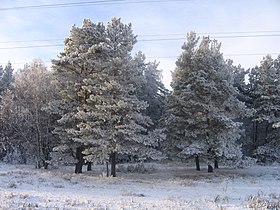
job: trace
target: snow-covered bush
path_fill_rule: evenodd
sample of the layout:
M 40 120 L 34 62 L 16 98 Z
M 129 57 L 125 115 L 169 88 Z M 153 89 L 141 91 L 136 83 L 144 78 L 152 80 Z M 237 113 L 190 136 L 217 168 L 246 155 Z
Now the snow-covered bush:
M 24 154 L 24 152 L 20 150 L 21 149 L 15 146 L 9 146 L 5 148 L 5 155 L 2 159 L 3 162 L 15 164 L 21 163 L 19 164 L 26 163 L 34 163 L 34 158 L 28 158 L 28 155 Z M 28 162 L 26 161 L 29 160 Z
M 60 145 L 54 148 L 52 153 L 51 154 L 51 159 L 50 163 L 52 166 L 65 165 L 72 165 L 78 162 L 74 156 L 73 151 L 68 145 Z
M 151 173 L 155 171 L 156 170 L 154 166 L 152 165 L 146 165 L 143 163 L 138 163 L 136 164 L 120 165 L 117 167 L 117 171 L 119 172 L 128 173 Z
M 280 162 L 280 146 L 279 142 L 275 141 L 273 141 L 269 143 L 264 145 L 257 148 L 254 155 L 259 161 L 263 163 L 267 163 Z
M 250 167 L 256 165 L 257 161 L 257 159 L 246 156 L 241 157 L 243 158 L 237 159 L 231 159 L 233 160 L 225 159 L 220 162 L 222 163 L 220 164 L 225 165 L 229 167 L 238 168 L 243 168 Z

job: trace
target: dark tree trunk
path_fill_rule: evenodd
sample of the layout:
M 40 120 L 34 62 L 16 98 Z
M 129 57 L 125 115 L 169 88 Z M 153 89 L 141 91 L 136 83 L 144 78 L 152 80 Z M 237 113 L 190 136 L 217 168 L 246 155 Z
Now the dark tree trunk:
M 258 121 L 254 121 L 253 124 L 253 129 L 254 127 L 253 131 L 253 135 L 254 139 L 253 138 L 254 144 L 254 148 L 257 149 L 258 147 Z
M 197 154 L 195 157 L 196 166 L 196 170 L 199 171 L 200 171 L 200 164 L 199 157 Z
M 75 173 L 82 173 L 82 169 L 84 162 L 82 151 L 83 151 L 83 147 L 78 147 L 76 150 L 76 158 L 78 161 L 78 163 L 76 163 L 75 168 Z
M 75 172 L 76 174 L 81 173 L 82 173 L 83 162 L 82 164 L 79 160 L 79 162 L 75 164 Z
M 93 163 L 89 162 L 87 164 L 87 171 L 92 171 L 92 164 Z
M 255 148 L 255 121 L 253 121 L 252 134 L 252 140 L 254 148 Z
M 112 152 L 111 155 L 111 176 L 116 177 L 116 152 Z
M 217 169 L 219 168 L 218 161 L 216 158 L 214 161 L 214 168 Z
M 270 123 L 267 123 L 265 131 L 265 143 L 269 143 L 268 136 L 268 132 L 270 125 Z
M 208 165 L 208 173 L 212 173 L 213 172 L 213 168 L 209 163 Z
M 108 178 L 109 176 L 109 164 L 110 163 L 106 162 L 106 170 L 107 174 L 106 174 Z

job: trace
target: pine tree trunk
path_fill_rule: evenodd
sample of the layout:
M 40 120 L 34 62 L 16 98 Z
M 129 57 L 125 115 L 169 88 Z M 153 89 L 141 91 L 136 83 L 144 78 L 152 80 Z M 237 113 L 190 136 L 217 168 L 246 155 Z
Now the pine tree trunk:
M 107 174 L 106 172 L 107 177 L 109 177 L 109 164 L 110 163 L 106 162 L 106 170 Z
M 83 164 L 80 160 L 79 162 L 75 164 L 75 172 L 76 174 L 81 173 L 82 173 L 82 170 Z
M 208 173 L 212 173 L 213 172 L 213 168 L 209 163 L 208 165 Z
M 87 164 L 87 171 L 92 171 L 92 164 L 93 163 L 89 162 Z
M 112 152 L 111 155 L 111 176 L 116 177 L 116 155 L 117 153 L 116 152 Z
M 252 141 L 255 149 L 255 121 L 253 121 L 252 134 Z
M 269 143 L 268 138 L 268 132 L 270 125 L 271 124 L 267 123 L 265 131 L 265 143 Z
M 218 161 L 216 158 L 214 161 L 214 168 L 217 169 L 219 168 Z
M 254 144 L 254 148 L 257 149 L 258 147 L 258 121 L 254 121 L 253 126 L 254 124 L 254 130 L 253 128 L 254 136 L 254 140 L 253 138 Z
M 197 154 L 195 157 L 196 166 L 196 170 L 199 171 L 200 171 L 200 164 L 199 157 Z
M 84 162 L 82 151 L 83 151 L 83 147 L 78 147 L 76 150 L 76 157 L 78 161 L 79 162 L 75 164 L 75 173 L 82 173 L 82 169 Z

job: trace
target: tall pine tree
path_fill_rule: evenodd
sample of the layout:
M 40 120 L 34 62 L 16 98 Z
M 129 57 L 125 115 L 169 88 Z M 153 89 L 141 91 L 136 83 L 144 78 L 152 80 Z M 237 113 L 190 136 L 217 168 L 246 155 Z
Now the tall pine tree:
M 65 47 L 58 60 L 53 60 L 53 68 L 55 72 L 59 93 L 62 99 L 51 104 L 56 112 L 61 114 L 60 125 L 56 131 L 60 136 L 65 145 L 72 150 L 76 148 L 78 153 L 76 156 L 80 160 L 76 166 L 76 173 L 81 172 L 82 157 L 91 162 L 103 162 L 107 160 L 109 153 L 112 165 L 111 175 L 116 176 L 116 157 L 117 153 L 128 154 L 135 154 L 142 158 L 152 157 L 157 159 L 161 154 L 153 148 L 158 145 L 158 139 L 152 138 L 148 133 L 148 127 L 152 124 L 152 120 L 147 116 L 143 115 L 143 110 L 147 109 L 147 103 L 138 99 L 135 88 L 138 78 L 143 79 L 143 75 L 139 74 L 140 69 L 136 68 L 131 55 L 132 48 L 136 41 L 136 37 L 132 33 L 131 25 L 125 25 L 118 19 L 115 18 L 105 26 L 101 23 L 96 24 L 89 20 L 84 20 L 83 24 L 81 28 L 74 26 L 71 31 L 69 37 L 65 41 Z
M 278 137 L 279 133 L 279 129 L 273 129 L 272 125 L 280 121 L 280 56 L 275 60 L 268 54 L 261 62 L 260 66 L 257 66 L 251 70 L 250 75 L 250 94 L 252 95 L 253 107 L 256 111 L 253 118 L 254 125 L 254 141 L 256 152 L 257 157 L 262 161 L 271 161 L 280 160 L 280 155 L 276 152 L 279 148 L 279 141 Z
M 166 116 L 165 120 L 168 138 L 166 148 L 172 156 L 183 158 L 195 156 L 198 170 L 199 170 L 199 156 L 206 156 L 208 160 L 229 159 L 238 159 L 242 155 L 240 146 L 236 142 L 240 136 L 240 124 L 234 120 L 246 113 L 246 108 L 244 104 L 237 99 L 237 90 L 233 86 L 233 70 L 231 62 L 224 61 L 220 48 L 220 44 L 214 40 L 210 40 L 209 37 L 203 37 L 200 43 L 194 32 L 190 32 L 187 37 L 187 41 L 182 47 L 183 51 L 176 63 L 177 67 L 172 74 L 172 80 L 171 87 L 174 89 L 168 99 Z

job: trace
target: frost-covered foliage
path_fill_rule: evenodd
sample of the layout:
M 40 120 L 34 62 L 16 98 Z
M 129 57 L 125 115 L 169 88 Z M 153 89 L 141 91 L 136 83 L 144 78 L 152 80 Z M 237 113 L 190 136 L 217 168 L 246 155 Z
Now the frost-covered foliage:
M 4 69 L 2 68 L 4 67 L 0 66 L 0 95 L 2 95 L 2 94 L 5 90 L 13 88 L 12 87 L 13 78 L 13 74 L 14 68 L 13 70 L 12 65 L 9 61 L 7 65 L 6 65 Z
M 256 111 L 253 117 L 254 125 L 254 142 L 256 150 L 255 154 L 258 159 L 263 162 L 268 162 L 279 161 L 279 156 L 278 151 L 280 143 L 279 138 L 279 131 L 278 124 L 280 120 L 280 56 L 276 59 L 272 59 L 271 55 L 267 55 L 261 62 L 260 66 L 256 66 L 255 68 L 251 69 L 250 75 L 250 82 L 251 86 L 250 93 L 253 99 L 252 101 L 253 107 Z
M 217 158 L 240 159 L 242 155 L 240 146 L 236 142 L 240 137 L 240 123 L 236 122 L 237 118 L 247 115 L 247 110 L 244 104 L 237 99 L 237 90 L 233 85 L 233 76 L 234 68 L 231 61 L 225 61 L 220 50 L 220 44 L 215 40 L 210 40 L 209 37 L 203 37 L 200 42 L 195 33 L 192 32 L 187 35 L 187 41 L 182 47 L 183 51 L 178 59 L 176 63 L 177 67 L 172 74 L 172 81 L 171 86 L 174 90 L 168 98 L 168 102 L 165 120 L 167 131 L 168 139 L 166 147 L 171 156 L 188 157 L 195 155 L 205 155 L 209 158 Z
M 7 156 L 6 160 L 14 162 L 18 161 L 32 163 L 36 162 L 36 167 L 47 167 L 47 162 L 50 157 L 50 152 L 55 144 L 54 142 L 55 138 L 51 132 L 53 127 L 54 118 L 42 109 L 51 100 L 53 99 L 53 94 L 50 83 L 50 74 L 44 65 L 41 61 L 35 61 L 27 65 L 15 74 L 15 77 L 12 90 L 8 90 L 4 92 L 0 106 L 1 133 L 3 145 L 5 145 Z M 13 161 L 10 157 L 14 157 Z
M 137 84 L 135 85 L 137 88 L 137 97 L 141 100 L 145 100 L 148 104 L 148 108 L 143 112 L 152 119 L 154 125 L 150 128 L 156 128 L 159 122 L 159 121 L 162 116 L 165 102 L 166 94 L 167 96 L 168 90 L 164 86 L 162 82 L 162 72 L 158 68 L 158 63 L 154 62 L 150 62 L 146 63 L 144 54 L 140 52 L 135 55 L 133 61 L 136 69 L 140 69 L 142 79 L 138 80 L 136 80 Z M 139 85 L 139 80 L 141 82 Z M 143 79 L 144 75 L 144 81 Z
M 75 154 L 73 154 L 73 152 L 75 148 L 71 148 L 70 146 L 66 145 L 58 145 L 60 146 L 56 146 L 51 153 L 51 162 L 53 166 L 60 165 L 70 165 L 75 164 L 77 163 L 77 159 L 75 158 Z M 56 161 L 53 161 L 54 160 Z
M 274 128 L 279 128 L 280 126 L 280 122 L 276 122 L 278 123 L 275 123 L 271 126 Z
M 54 112 L 58 113 L 62 116 L 58 121 L 60 125 L 55 131 L 60 137 L 63 144 L 67 144 L 69 147 L 82 145 L 87 147 L 83 152 L 86 160 L 94 163 L 107 161 L 108 155 L 113 152 L 129 154 L 136 154 L 140 157 L 144 158 L 151 157 L 159 157 L 160 153 L 155 149 L 162 137 L 159 134 L 157 138 L 151 138 L 154 134 L 149 134 L 148 129 L 153 123 L 151 119 L 143 113 L 148 106 L 147 102 L 139 99 L 137 95 L 138 90 L 136 88 L 143 86 L 145 83 L 143 72 L 147 68 L 141 55 L 132 58 L 131 53 L 133 46 L 136 42 L 136 37 L 132 34 L 131 24 L 125 25 L 118 19 L 115 18 L 105 26 L 103 23 L 94 23 L 86 18 L 81 28 L 73 26 L 69 36 L 65 41 L 65 47 L 58 60 L 53 60 L 53 68 L 59 93 L 61 100 L 51 103 L 50 106 Z
M 262 61 L 260 67 L 257 66 L 251 70 L 250 75 L 250 82 L 252 85 L 252 93 L 254 96 L 254 100 L 253 102 L 255 110 L 256 108 L 255 120 L 259 122 L 265 121 L 269 123 L 274 123 L 279 122 L 280 118 L 280 55 L 277 59 L 273 60 L 271 56 L 267 55 Z
M 254 154 L 255 156 L 258 160 L 259 161 L 263 163 L 269 164 L 277 162 L 280 163 L 280 138 L 276 130 L 272 134 L 276 131 L 276 135 L 269 135 L 272 136 L 269 141 L 262 145 L 257 147 Z M 279 123 L 280 125 L 279 121 L 278 123 L 274 123 L 272 126 L 275 130 L 279 129 Z
M 258 160 L 264 163 L 268 163 L 280 162 L 280 146 L 279 142 L 275 141 L 273 141 L 258 147 L 255 152 L 255 155 Z

